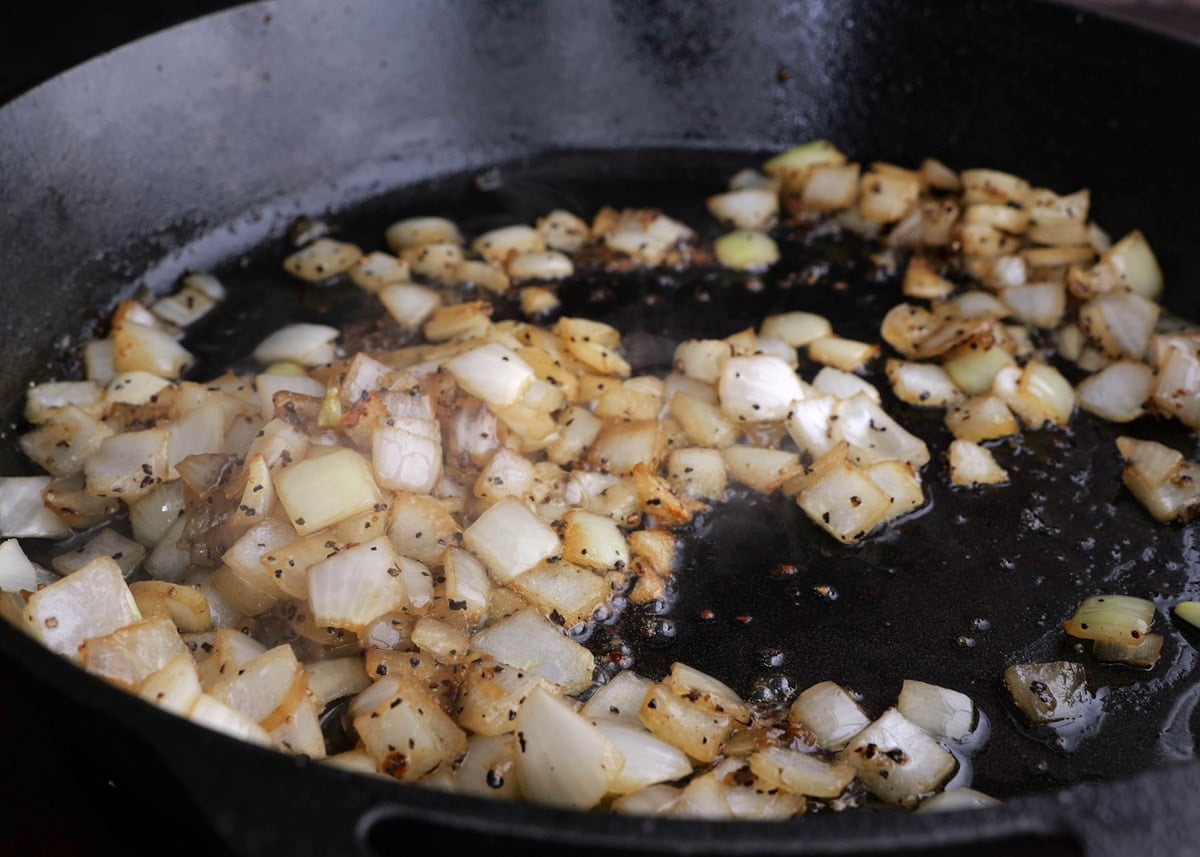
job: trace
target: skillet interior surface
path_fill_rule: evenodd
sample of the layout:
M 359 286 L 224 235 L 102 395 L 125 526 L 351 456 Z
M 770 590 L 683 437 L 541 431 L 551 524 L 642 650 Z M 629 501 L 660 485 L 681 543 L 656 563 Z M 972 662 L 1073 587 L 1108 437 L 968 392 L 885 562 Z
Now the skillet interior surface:
M 929 152 L 959 165 L 1010 167 L 1061 190 L 1091 184 L 1097 220 L 1115 231 L 1140 224 L 1160 249 L 1175 311 L 1196 318 L 1196 296 L 1181 287 L 1200 265 L 1188 255 L 1180 194 L 1198 170 L 1164 134 L 1170 94 L 1134 113 L 1118 110 L 1156 81 L 1152 70 L 1188 54 L 1181 48 L 1055 9 L 996 3 L 940 15 L 886 4 L 771 6 L 776 29 L 678 9 L 650 12 L 612 4 L 608 57 L 638 84 L 634 105 L 593 102 L 598 113 L 625 117 L 614 129 L 570 112 L 559 126 L 527 107 L 501 112 L 481 92 L 493 84 L 458 69 L 428 79 L 446 90 L 412 100 L 432 114 L 408 141 L 364 139 L 404 153 L 394 161 L 346 151 L 351 130 L 373 132 L 378 93 L 356 95 L 364 104 L 333 106 L 299 146 L 285 136 L 297 87 L 316 103 L 344 87 L 271 51 L 278 41 L 302 43 L 334 22 L 306 4 L 245 9 L 160 36 L 243 51 L 250 27 L 266 20 L 254 63 L 231 82 L 228 67 L 212 86 L 269 110 L 270 118 L 238 134 L 213 91 L 183 87 L 207 106 L 208 120 L 186 128 L 227 170 L 198 157 L 181 171 L 160 151 L 122 151 L 110 135 L 119 129 L 127 146 L 146 147 L 84 103 L 105 96 L 78 70 L 3 111 L 0 134 L 16 154 L 0 171 L 7 188 L 4 231 L 17 250 L 0 262 L 7 282 L 46 282 L 41 294 L 72 295 L 66 313 L 22 291 L 6 320 L 7 400 L 25 380 L 45 374 L 52 334 L 76 332 L 98 304 L 135 278 L 162 287 L 186 264 L 225 265 L 228 280 L 261 289 L 263 300 L 236 297 L 229 311 L 247 310 L 228 340 L 247 352 L 263 322 L 280 323 L 279 305 L 317 316 L 340 295 L 332 290 L 298 306 L 276 269 L 282 228 L 294 212 L 331 210 L 346 234 L 374 246 L 388 218 L 430 210 L 454 212 L 472 230 L 530 216 L 559 203 L 588 214 L 601 202 L 657 204 L 693 223 L 706 222 L 696 203 L 754 151 L 823 133 L 857 156 L 910 162 Z M 1165 661 L 1149 676 L 1109 669 L 1092 673 L 1109 689 L 1103 728 L 1072 756 L 1009 729 L 996 682 L 1003 664 L 1057 655 L 1057 621 L 1085 595 L 1109 586 L 1142 595 L 1194 596 L 1192 530 L 1154 527 L 1120 490 L 1115 457 L 1091 454 L 1111 444 L 1104 430 L 1079 419 L 1069 435 L 1037 437 L 1006 454 L 1017 479 L 998 498 L 945 493 L 934 465 L 932 511 L 860 549 L 835 549 L 783 505 L 758 500 L 715 511 L 700 528 L 680 577 L 679 600 L 664 614 L 630 610 L 618 625 L 592 636 L 599 652 L 630 644 L 636 669 L 657 676 L 676 658 L 707 669 L 748 694 L 785 694 L 827 677 L 853 685 L 876 714 L 894 697 L 904 676 L 940 682 L 972 694 L 995 723 L 990 744 L 977 760 L 976 785 L 1001 796 L 1121 775 L 1191 755 L 1189 632 L 1170 626 Z M 895 283 L 873 283 L 858 254 L 837 246 L 843 260 L 814 288 L 769 286 L 755 295 L 717 275 L 624 283 L 606 292 L 582 281 L 569 299 L 628 328 L 671 336 L 728 334 L 783 306 L 817 306 L 847 335 L 869 335 L 870 315 L 895 301 Z M 505 51 L 534 18 L 547 29 L 570 29 L 543 6 L 507 4 L 485 21 L 470 4 L 454 7 L 471 36 L 467 55 L 495 63 L 508 84 L 532 87 L 552 107 L 564 104 L 531 62 Z M 153 39 L 104 60 L 109 75 L 133 72 L 157 55 L 169 90 L 196 71 Z M 967 48 L 1011 41 L 1030 19 L 1046 28 L 1012 49 L 1000 78 Z M 1090 39 L 1083 70 L 1067 65 L 1054 77 L 1038 66 L 1065 39 Z M 363 34 L 393 19 L 388 11 L 350 6 L 336 25 Z M 423 6 L 402 28 L 463 37 Z M 76 124 L 86 151 L 38 137 L 65 122 Z M 479 168 L 503 161 L 501 189 L 481 192 L 472 180 Z M 840 818 L 826 829 L 866 847 L 876 835 Z M 53 235 L 76 238 L 77 250 L 48 258 L 33 252 Z M 466 98 L 451 127 L 441 129 L 438 96 Z M 1146 61 L 1120 70 L 1104 52 L 1118 44 Z M 425 82 L 423 67 L 356 71 Z M 259 171 L 247 157 L 264 146 L 282 157 Z M 790 245 L 788 258 L 801 268 L 821 253 Z M 126 107 L 124 118 L 154 125 L 164 117 Z M 781 581 L 768 573 L 781 562 L 798 565 L 799 574 Z M 582 141 L 634 152 L 568 151 Z M 23 659 L 33 656 L 4 629 L 2 641 Z M 930 420 L 918 430 L 940 448 L 939 427 Z M 761 100 L 735 96 L 745 74 Z M 410 181 L 428 173 L 451 176 L 416 188 Z M 750 70 L 724 64 L 733 45 Z M 1190 454 L 1194 442 L 1178 432 L 1169 439 Z M 56 158 L 37 158 L 33 142 L 50 145 Z M 461 135 L 447 151 L 434 145 L 445 133 Z M 839 279 L 852 287 L 832 300 L 829 285 Z M 837 599 L 816 597 L 817 584 L 831 584 Z M 710 625 L 695 620 L 704 607 L 718 614 Z M 684 27 L 684 39 L 666 37 L 668 28 Z M 510 159 L 547 148 L 543 157 Z M 672 115 L 649 117 L 662 104 Z

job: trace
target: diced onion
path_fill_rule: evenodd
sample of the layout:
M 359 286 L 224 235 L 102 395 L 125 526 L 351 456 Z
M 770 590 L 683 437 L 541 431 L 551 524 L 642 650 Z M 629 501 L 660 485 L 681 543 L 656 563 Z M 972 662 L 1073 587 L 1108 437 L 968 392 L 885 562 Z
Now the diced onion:
M 977 716 L 974 704 L 968 696 L 956 691 L 928 683 L 905 679 L 897 704 L 897 709 L 905 718 L 919 726 L 934 737 L 960 741 L 966 739 L 975 728 Z
M 517 767 L 524 795 L 544 804 L 583 809 L 595 806 L 613 786 L 623 769 L 623 754 L 604 733 L 570 708 L 565 702 L 550 695 L 540 688 L 535 688 L 522 705 L 517 718 L 517 734 L 520 747 L 517 759 Z
M 8 539 L 0 543 L 0 591 L 14 593 L 24 591 L 33 592 L 37 590 L 38 576 L 34 565 L 30 562 L 16 539 Z
M 1156 608 L 1151 600 L 1119 595 L 1098 595 L 1087 598 L 1077 609 L 1074 615 L 1061 623 L 1070 635 L 1084 639 L 1118 641 L 1128 645 L 1141 639 L 1148 633 Z
M 859 779 L 868 790 L 886 802 L 911 805 L 942 786 L 958 768 L 955 759 L 924 731 L 893 708 L 858 734 L 838 757 L 853 767 Z
M 714 243 L 714 252 L 721 265 L 732 270 L 755 272 L 764 271 L 780 259 L 778 247 L 774 240 L 763 233 L 746 229 L 739 229 L 717 239 Z
M 305 366 L 316 366 L 331 362 L 333 355 L 333 344 L 340 333 L 337 329 L 326 325 L 306 324 L 295 324 L 280 329 L 263 340 L 254 350 L 254 358 L 265 365 L 282 361 L 289 361 Z

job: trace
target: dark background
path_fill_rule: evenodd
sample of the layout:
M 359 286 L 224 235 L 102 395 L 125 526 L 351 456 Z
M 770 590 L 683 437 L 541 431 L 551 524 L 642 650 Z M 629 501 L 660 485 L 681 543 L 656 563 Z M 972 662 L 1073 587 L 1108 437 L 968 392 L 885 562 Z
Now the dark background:
M 151 817 L 132 821 L 122 795 L 105 777 L 68 749 L 45 723 L 46 713 L 39 702 L 0 670 L 0 730 L 4 747 L 0 771 L 0 854 L 46 855 L 205 854 L 217 857 L 210 844 L 197 842 L 162 828 Z M 0 104 L 98 53 L 196 16 L 236 4 L 217 0 L 176 0 L 169 2 L 122 0 L 115 2 L 65 3 L 7 4 L 0 16 Z M 1081 0 L 1077 3 L 1165 31 L 1200 39 L 1200 0 Z

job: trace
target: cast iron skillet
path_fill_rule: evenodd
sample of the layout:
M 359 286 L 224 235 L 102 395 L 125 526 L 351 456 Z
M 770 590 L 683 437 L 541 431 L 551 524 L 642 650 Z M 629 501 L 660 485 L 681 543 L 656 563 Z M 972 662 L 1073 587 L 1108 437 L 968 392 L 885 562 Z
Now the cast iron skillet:
M 165 289 L 187 266 L 264 272 L 294 214 L 332 209 L 349 232 L 440 200 L 481 204 L 494 218 L 545 202 L 672 201 L 684 185 L 696 196 L 749 154 L 824 135 L 858 156 L 910 163 L 931 152 L 951 163 L 1009 168 L 1061 189 L 1091 185 L 1097 219 L 1116 233 L 1140 225 L 1158 248 L 1176 313 L 1200 318 L 1191 282 L 1200 274 L 1190 199 L 1200 171 L 1192 150 L 1200 55 L 1187 46 L 1053 6 L 1021 2 L 905 3 L 533 2 L 326 3 L 301 1 L 250 5 L 162 33 L 79 67 L 0 110 L 0 279 L 7 303 L 0 321 L 3 401 L 16 403 L 25 382 L 56 369 L 53 345 L 134 283 Z M 7 627 L 0 627 L 0 653 L 55 700 L 62 724 L 116 779 L 159 811 L 171 807 L 243 854 L 397 853 L 449 829 L 463 847 L 571 849 L 584 854 L 621 852 L 846 854 L 908 849 L 1002 853 L 1036 846 L 1101 855 L 1143 850 L 1185 852 L 1200 832 L 1193 796 L 1200 779 L 1192 754 L 1192 637 L 1161 618 L 1169 651 L 1154 680 L 1105 673 L 1113 708 L 1086 755 L 1066 756 L 1006 728 L 995 728 L 978 784 L 1004 797 L 1016 782 L 1034 792 L 991 810 L 943 816 L 865 813 L 756 825 L 633 819 L 479 802 L 357 777 L 227 740 L 147 707 L 74 669 Z M 768 507 L 714 525 L 692 565 L 738 569 L 746 581 L 719 591 L 721 603 L 756 620 L 704 629 L 681 619 L 674 644 L 635 648 L 638 668 L 654 676 L 676 657 L 707 668 L 748 692 L 758 677 L 780 690 L 832 676 L 857 686 L 878 713 L 908 676 L 967 688 L 994 721 L 1007 718 L 994 679 L 1005 662 L 1057 655 L 1055 623 L 1081 597 L 1105 584 L 1195 597 L 1192 530 L 1151 527 L 1118 490 L 1115 468 L 1097 457 L 1084 487 L 1061 490 L 1047 467 L 1029 464 L 1006 501 L 953 499 L 964 523 L 933 514 L 863 551 L 841 551 L 789 536 Z M 716 328 L 797 299 L 772 289 L 684 315 L 680 325 Z M 800 558 L 804 585 L 831 582 L 844 594 L 833 606 L 760 580 L 772 563 Z M 782 671 L 730 672 L 739 657 L 807 640 Z M 1076 466 L 1098 446 L 1087 425 L 1054 447 Z M 481 197 L 469 175 L 496 163 L 510 193 Z M 600 307 L 651 329 L 677 323 L 654 312 L 631 314 L 617 302 Z M 1113 541 L 1104 557 L 1085 545 L 1092 535 Z M 681 618 L 699 596 L 681 583 Z M 9 474 L 23 465 L 11 455 L 0 462 Z M 455 177 L 401 192 L 434 175 Z

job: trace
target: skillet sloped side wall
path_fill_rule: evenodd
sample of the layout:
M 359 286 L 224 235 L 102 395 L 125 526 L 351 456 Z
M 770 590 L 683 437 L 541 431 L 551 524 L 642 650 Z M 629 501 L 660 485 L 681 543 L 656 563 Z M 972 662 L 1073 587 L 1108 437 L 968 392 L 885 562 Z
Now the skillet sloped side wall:
M 1200 277 L 1200 261 L 1185 262 L 1189 189 L 1200 185 L 1200 166 L 1189 150 L 1200 71 L 1183 47 L 1153 38 L 1127 38 L 1124 30 L 1062 9 L 1015 2 L 909 3 L 864 0 L 727 4 L 720 2 L 482 2 L 338 3 L 296 0 L 243 7 L 132 45 L 69 72 L 0 110 L 0 284 L 7 301 L 0 323 L 0 350 L 9 369 L 0 385 L 5 402 L 38 367 L 57 335 L 73 331 L 98 306 L 139 279 L 161 288 L 187 264 L 208 265 L 279 231 L 293 211 L 357 199 L 385 186 L 552 147 L 690 146 L 767 149 L 823 134 L 853 152 L 908 161 L 932 152 L 954 163 L 1010 167 L 1070 188 L 1089 179 L 1103 189 L 1100 219 L 1116 228 L 1143 224 L 1161 248 L 1169 281 L 1177 285 Z M 1175 308 L 1188 313 L 1197 302 L 1178 293 Z

